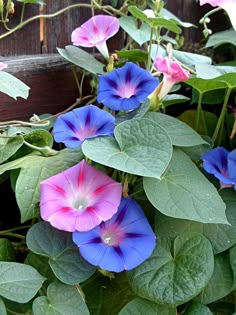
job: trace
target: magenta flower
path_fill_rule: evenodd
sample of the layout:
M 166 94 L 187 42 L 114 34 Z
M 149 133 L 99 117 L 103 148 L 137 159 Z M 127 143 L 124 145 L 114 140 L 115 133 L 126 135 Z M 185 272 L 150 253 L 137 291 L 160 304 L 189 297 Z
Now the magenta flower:
M 8 65 L 2 62 L 0 62 L 0 70 L 2 70 L 8 67 Z
M 99 76 L 98 89 L 98 93 L 97 98 L 98 102 L 103 104 L 109 108 L 113 110 L 121 110 L 125 111 L 134 109 L 138 108 L 141 104 L 147 97 L 159 84 L 159 80 L 153 77 L 150 72 L 141 68 L 132 62 L 128 62 L 122 67 L 114 70 L 106 74 Z
M 235 31 L 236 29 L 236 1 L 234 0 L 200 0 L 200 5 L 210 4 L 211 6 L 216 7 L 220 7 L 226 11 L 229 17 L 231 22 L 234 29 Z
M 190 78 L 190 74 L 188 70 L 183 69 L 181 65 L 175 61 L 168 57 L 157 56 L 154 62 L 154 66 L 159 72 L 163 73 L 163 81 L 162 86 L 159 92 L 158 97 L 160 100 L 164 98 L 168 93 L 174 85 L 175 83 L 179 82 L 183 82 L 189 79 Z
M 76 231 L 88 231 L 98 225 L 103 221 L 110 219 L 117 211 L 120 203 L 122 190 L 122 185 L 109 177 L 104 173 L 96 169 L 83 160 L 74 166 L 41 182 L 40 187 L 41 192 L 40 201 L 40 213 L 43 220 L 47 221 L 54 227 L 58 229 L 70 232 Z
M 236 149 L 230 152 L 225 149 L 226 148 L 221 147 L 217 147 L 203 154 L 201 158 L 203 161 L 203 166 L 204 170 L 210 174 L 212 174 L 219 180 L 221 189 L 222 188 L 235 186 L 234 187 L 236 190 Z
M 65 114 L 59 116 L 55 122 L 53 130 L 54 140 L 59 143 L 63 142 L 67 148 L 75 148 L 80 146 L 85 139 L 92 138 L 99 136 L 112 136 L 114 131 L 115 123 L 115 118 L 109 113 L 93 105 L 88 105 L 80 108 L 75 109 Z
M 120 272 L 124 270 L 130 270 L 142 263 L 151 255 L 155 246 L 156 238 L 140 206 L 133 200 L 129 198 L 123 198 L 118 211 L 110 220 L 101 223 L 101 224 L 90 231 L 86 232 L 73 232 L 73 240 L 79 248 L 81 254 L 88 262 L 105 270 L 116 272 Z
M 96 15 L 91 18 L 86 22 L 72 32 L 71 38 L 73 45 L 85 47 L 96 47 L 107 60 L 109 56 L 107 45 L 106 41 L 117 33 L 119 29 L 119 20 L 115 17 L 104 15 Z

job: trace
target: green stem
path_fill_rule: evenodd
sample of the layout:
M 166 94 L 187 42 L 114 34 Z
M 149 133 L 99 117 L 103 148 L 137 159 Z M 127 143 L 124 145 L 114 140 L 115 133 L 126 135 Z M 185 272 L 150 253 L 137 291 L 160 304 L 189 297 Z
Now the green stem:
M 1 235 L 6 236 L 17 238 L 24 240 L 25 240 L 25 236 L 22 235 L 17 233 L 15 233 L 9 232 Z
M 25 3 L 23 3 L 21 13 L 20 19 L 20 23 L 22 23 L 24 19 L 25 7 Z
M 23 139 L 23 143 L 28 147 L 39 152 L 44 156 L 46 157 L 58 154 L 59 152 L 47 146 L 43 147 L 38 147 L 31 144 L 24 140 Z
M 79 94 L 80 98 L 81 96 L 81 88 L 78 78 L 76 71 L 76 69 L 75 65 L 71 65 L 71 67 L 73 74 L 76 84 Z
M 228 103 L 229 99 L 232 89 L 233 88 L 228 88 L 228 89 L 225 96 L 224 101 L 220 115 L 214 132 L 212 137 L 213 143 L 215 142 L 219 132 L 221 126 L 224 121 L 224 117 L 226 112 L 226 110 Z
M 202 105 L 202 101 L 203 93 L 200 93 L 199 91 L 199 96 L 198 100 L 197 111 L 195 122 L 195 130 L 198 131 L 199 127 L 201 114 L 202 108 L 201 103 Z
M 66 7 L 51 14 L 44 14 L 36 15 L 26 20 L 21 23 L 19 23 L 16 27 L 1 35 L 0 34 L 0 39 L 2 39 L 12 34 L 23 27 L 30 23 L 34 21 L 42 18 L 46 19 L 55 17 L 69 10 L 76 8 L 82 8 L 82 7 L 86 8 L 90 8 L 92 7 L 91 4 L 77 3 L 79 4 L 73 4 Z M 105 11 L 105 10 L 118 15 L 125 15 L 119 10 L 117 10 L 111 6 L 107 5 L 97 8 L 95 6 L 95 9 L 97 9 Z
M 0 235 L 5 235 L 3 234 L 9 233 L 20 230 L 24 229 L 29 228 L 32 226 L 30 225 L 26 225 L 28 226 L 23 226 L 10 229 L 6 230 L 0 231 Z

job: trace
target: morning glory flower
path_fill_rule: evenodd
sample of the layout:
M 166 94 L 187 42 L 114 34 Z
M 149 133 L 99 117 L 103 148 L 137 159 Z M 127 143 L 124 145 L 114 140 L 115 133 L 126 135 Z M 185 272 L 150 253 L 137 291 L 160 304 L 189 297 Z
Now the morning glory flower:
M 178 82 L 183 82 L 189 79 L 190 78 L 190 74 L 188 70 L 183 69 L 181 65 L 180 64 L 169 57 L 167 57 L 157 56 L 154 61 L 154 66 L 159 72 L 163 73 L 163 77 L 162 84 L 161 88 L 158 94 L 158 97 L 160 100 L 164 98 L 175 84 Z
M 103 222 L 98 226 L 87 232 L 73 232 L 73 240 L 79 248 L 81 254 L 88 262 L 105 270 L 115 272 L 120 272 L 124 270 L 130 270 L 142 263 L 151 255 L 155 245 L 156 238 L 142 209 L 136 202 L 130 198 L 123 198 L 117 212 L 110 220 Z
M 94 168 L 83 159 L 81 162 L 74 166 L 45 180 L 40 183 L 40 213 L 43 220 L 47 221 L 54 227 L 58 229 L 70 232 L 76 231 L 88 231 L 98 225 L 103 221 L 110 219 L 117 211 L 120 203 L 122 191 L 122 185 L 112 179 L 104 173 Z
M 113 110 L 120 110 L 124 111 L 131 110 L 138 108 L 141 104 L 147 97 L 159 84 L 159 80 L 153 77 L 149 71 L 143 69 L 135 64 L 131 62 L 127 62 L 125 65 L 106 74 L 99 76 L 97 101 L 103 104 L 109 108 Z
M 114 131 L 115 123 L 115 118 L 109 113 L 93 105 L 89 105 L 77 108 L 67 113 L 60 115 L 57 119 L 54 124 L 53 131 L 54 140 L 59 143 L 61 142 L 65 144 L 66 147 L 71 148 L 75 148 L 80 146 L 85 139 L 92 138 L 99 136 L 112 136 Z
M 109 59 L 109 54 L 106 42 L 109 38 L 113 36 L 118 32 L 119 28 L 119 20 L 115 17 L 110 16 L 106 15 L 96 15 L 91 18 L 79 27 L 75 29 L 72 33 L 71 38 L 73 45 L 85 47 L 96 47 L 104 57 L 104 58 Z
M 228 15 L 234 29 L 235 31 L 236 29 L 236 1 L 234 0 L 200 0 L 200 5 L 210 4 L 211 6 L 216 7 L 220 7 L 226 11 Z
M 201 158 L 203 161 L 203 166 L 204 170 L 210 174 L 213 174 L 220 182 L 220 187 L 223 188 L 227 187 L 231 187 L 234 185 L 235 190 L 236 188 L 236 149 L 230 152 L 225 149 L 226 148 L 221 147 L 217 147 L 203 154 Z

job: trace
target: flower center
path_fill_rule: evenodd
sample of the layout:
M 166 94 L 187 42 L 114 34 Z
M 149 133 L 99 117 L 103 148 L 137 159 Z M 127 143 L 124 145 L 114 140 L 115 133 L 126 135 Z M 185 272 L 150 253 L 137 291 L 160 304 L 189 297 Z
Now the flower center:
M 123 238 L 123 233 L 119 227 L 114 225 L 112 226 L 105 227 L 101 234 L 102 241 L 106 244 L 110 246 L 115 246 L 119 244 Z
M 73 208 L 77 209 L 77 210 L 82 212 L 83 211 L 87 208 L 88 204 L 88 202 L 85 198 L 79 197 L 80 198 L 75 198 L 77 199 L 73 200 L 72 204 Z
M 136 90 L 135 87 L 129 84 L 125 84 L 119 88 L 118 91 L 118 95 L 123 98 L 129 98 L 134 95 L 135 95 Z

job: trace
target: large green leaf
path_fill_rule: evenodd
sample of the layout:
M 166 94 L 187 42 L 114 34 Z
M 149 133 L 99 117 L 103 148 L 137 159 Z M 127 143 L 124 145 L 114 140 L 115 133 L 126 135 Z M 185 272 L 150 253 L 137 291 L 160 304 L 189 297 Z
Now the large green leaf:
M 93 139 L 86 140 L 82 145 L 82 150 L 85 156 L 98 163 L 129 173 L 142 176 L 148 176 L 158 178 L 162 175 L 168 165 L 171 158 L 172 150 L 172 146 L 171 141 L 166 131 L 156 123 L 148 119 L 142 118 L 125 121 L 116 126 L 114 133 L 115 139 L 108 137 L 100 137 Z
M 138 25 L 138 20 L 131 16 L 121 16 L 123 17 L 119 18 L 119 23 L 123 30 L 135 41 L 141 46 L 141 45 L 150 40 L 151 29 L 149 25 L 145 23 L 142 23 L 140 27 Z
M 9 139 L 4 143 L 0 145 L 0 164 L 4 162 L 8 159 L 14 154 L 16 153 L 19 148 L 23 145 L 23 137 L 19 135 L 20 136 L 13 137 Z
M 66 232 L 55 229 L 49 224 L 46 222 L 40 222 L 32 226 L 28 232 L 26 237 L 27 245 L 31 251 L 37 254 L 49 257 L 49 264 L 57 278 L 61 281 L 67 284 L 76 284 L 84 281 L 90 277 L 94 273 L 96 268 L 85 261 L 80 254 L 78 247 L 74 244 L 72 240 L 71 233 Z
M 85 295 L 86 302 L 88 306 L 91 315 L 117 315 L 124 305 L 133 299 L 135 296 L 129 286 L 126 275 L 124 272 L 116 274 L 108 273 L 110 272 L 103 271 L 104 274 L 98 272 L 92 276 L 89 280 L 81 284 L 82 289 Z
M 228 224 L 228 223 L 225 213 L 225 204 L 213 184 L 204 176 L 187 155 L 178 149 L 174 149 L 173 156 L 169 168 L 161 180 L 148 177 L 144 177 L 144 189 L 148 198 L 155 208 L 164 214 L 171 217 L 196 221 L 204 223 L 219 223 Z
M 233 288 L 235 291 L 236 287 L 236 246 L 235 244 L 232 248 L 231 247 L 229 251 L 230 257 L 230 262 L 233 273 L 233 280 L 234 278 L 233 284 Z
M 64 48 L 66 49 L 58 48 L 57 49 L 58 53 L 64 58 L 70 62 L 86 70 L 91 73 L 96 74 L 100 74 L 104 73 L 104 64 L 103 64 L 93 57 L 93 55 L 86 52 L 78 47 L 71 45 L 69 45 Z
M 227 43 L 229 43 L 235 46 L 236 46 L 236 39 L 235 34 L 236 34 L 234 30 L 223 30 L 225 31 L 217 32 L 215 33 L 210 36 L 209 37 L 207 42 L 205 46 L 206 48 L 210 47 L 214 47 Z
M 141 265 L 127 273 L 130 284 L 135 293 L 141 297 L 145 298 L 157 303 L 175 305 L 183 304 L 199 294 L 206 285 L 212 275 L 214 266 L 214 258 L 210 242 L 202 235 L 197 233 L 183 233 L 174 240 L 173 247 L 173 253 L 171 253 L 171 245 L 164 247 L 159 241 L 151 257 Z
M 2 92 L 6 94 L 15 99 L 17 99 L 17 97 L 21 97 L 22 98 L 27 99 L 29 95 L 29 92 L 30 88 L 24 83 L 9 73 L 8 73 L 4 71 L 0 71 L 0 92 Z
M 206 143 L 200 135 L 193 129 L 186 124 L 174 117 L 160 113 L 154 112 L 148 112 L 144 117 L 152 120 L 158 124 L 164 129 L 165 129 L 169 136 L 171 140 L 173 145 L 178 146 L 183 146 L 185 147 L 198 145 L 202 144 L 206 144 Z
M 214 271 L 210 280 L 206 287 L 203 290 L 196 298 L 195 296 L 195 300 L 204 304 L 209 304 L 219 300 L 223 298 L 229 294 L 232 290 L 233 282 L 233 275 L 229 260 L 228 253 L 221 253 L 223 254 L 216 255 L 215 258 L 214 267 Z
M 176 315 L 176 309 L 172 309 L 165 305 L 159 305 L 157 304 L 142 298 L 135 298 L 135 299 L 131 301 L 120 311 L 118 315 L 141 315 L 145 314 L 152 315 L 159 315 L 157 314 L 164 315 Z
M 55 283 L 50 284 L 47 291 L 47 297 L 45 296 L 38 297 L 34 300 L 33 305 L 33 314 L 36 315 L 89 315 L 88 309 L 79 291 L 76 287 L 63 284 L 58 282 L 53 282 Z
M 185 220 L 173 218 L 162 214 L 158 211 L 156 214 L 156 223 L 155 225 L 157 233 L 161 236 L 166 237 L 173 239 L 178 235 L 184 232 L 197 232 L 202 234 L 209 239 L 212 245 L 215 254 L 225 251 L 231 247 L 236 243 L 236 210 L 235 212 L 236 204 L 236 195 L 234 190 L 228 189 L 223 189 L 220 193 L 221 196 L 226 205 L 226 214 L 228 221 L 231 225 L 222 224 L 202 223 L 189 220 Z
M 38 154 L 25 156 L 16 160 L 6 163 L 0 166 L 0 174 L 6 171 L 15 169 L 20 168 L 21 170 L 17 179 L 15 189 L 17 203 L 19 207 L 21 214 L 21 222 L 24 222 L 38 215 L 38 207 L 40 196 L 40 191 L 39 186 L 41 181 L 47 178 L 65 170 L 82 160 L 83 156 L 80 149 L 63 149 L 53 156 L 47 157 Z
M 12 243 L 9 239 L 5 238 L 0 238 L 0 261 L 15 261 L 16 259 L 15 250 Z
M 0 262 L 0 295 L 7 299 L 21 303 L 25 303 L 35 296 L 45 280 L 45 278 L 40 275 L 37 270 L 30 266 L 24 264 L 12 262 Z
M 184 315 L 213 315 L 213 314 L 208 307 L 200 303 L 198 303 L 194 302 L 190 304 L 187 309 L 185 313 L 184 311 Z

